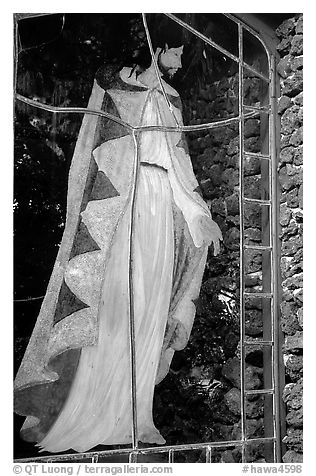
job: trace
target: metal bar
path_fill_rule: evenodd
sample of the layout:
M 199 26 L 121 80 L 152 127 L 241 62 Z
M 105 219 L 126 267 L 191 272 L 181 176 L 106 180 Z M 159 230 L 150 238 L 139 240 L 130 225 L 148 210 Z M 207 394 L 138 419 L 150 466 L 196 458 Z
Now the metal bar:
M 244 155 L 248 157 L 252 157 L 254 158 L 270 160 L 270 156 L 268 155 L 263 154 L 259 153 L 251 152 L 244 151 Z M 246 116 L 245 117 L 246 119 Z
M 268 298 L 272 298 L 272 293 L 264 293 L 254 292 L 252 293 L 248 292 L 244 292 L 244 296 L 249 297 L 253 297 Z
M 262 389 L 258 390 L 246 390 L 245 394 L 248 396 L 249 395 L 261 395 L 270 394 L 274 394 L 275 390 L 273 389 Z
M 181 26 L 189 31 L 199 38 L 225 55 L 236 62 L 239 62 L 239 58 L 234 55 L 224 48 L 219 45 L 209 38 L 207 37 L 197 30 L 190 25 L 185 22 L 175 15 L 173 14 L 167 13 L 163 13 L 172 20 L 176 22 Z
M 109 113 L 99 110 L 92 109 L 81 107 L 64 107 L 48 105 L 25 97 L 17 93 L 15 96 L 17 100 L 21 101 L 29 105 L 45 110 L 49 112 L 58 113 L 75 113 L 96 115 L 106 117 L 111 120 L 123 126 L 132 131 L 134 128 L 130 125 L 124 121 L 117 117 Z
M 91 461 L 91 463 L 98 463 L 99 457 L 99 453 L 98 455 L 97 453 L 93 455 Z
M 138 452 L 131 452 L 129 455 L 129 463 L 137 463 L 137 460 Z
M 205 462 L 208 463 L 212 463 L 212 449 L 209 445 L 206 449 L 206 455 Z
M 272 263 L 272 291 L 274 295 L 272 302 L 273 317 L 272 322 L 272 328 L 273 338 L 275 343 L 273 351 L 273 380 L 275 388 L 274 405 L 275 426 L 276 448 L 275 446 L 276 456 L 276 462 L 282 462 L 282 443 L 281 428 L 280 405 L 281 397 L 279 383 L 280 378 L 279 371 L 279 353 L 278 316 L 279 314 L 277 297 L 278 293 L 278 276 L 279 270 L 278 263 L 276 259 L 277 244 L 278 240 L 278 225 L 277 221 L 278 215 L 277 186 L 277 167 L 276 144 L 276 128 L 275 119 L 277 115 L 276 80 L 276 65 L 275 57 L 272 55 L 270 60 L 271 62 L 270 104 L 271 108 L 270 124 L 271 144 L 271 159 L 272 163 L 271 172 L 271 188 L 272 206 L 271 235 L 271 239 L 275 252 Z
M 21 20 L 37 17 L 45 16 L 50 15 L 55 15 L 60 13 L 15 13 L 14 16 L 16 22 L 18 22 Z
M 249 203 L 247 202 L 252 203 L 257 203 L 261 205 L 271 205 L 271 200 L 267 200 L 257 199 L 248 198 L 244 197 L 244 202 Z
M 174 450 L 172 449 L 171 448 L 168 452 L 168 462 L 170 463 L 174 463 Z
M 233 15 L 228 13 L 224 13 L 223 15 L 230 19 L 234 22 L 241 26 L 250 33 L 257 38 L 264 48 L 266 52 L 268 58 L 270 58 L 270 53 L 268 49 L 258 33 L 246 24 L 241 20 Z
M 17 73 L 18 67 L 19 47 L 19 38 L 18 23 L 16 20 L 14 23 L 14 63 L 13 82 L 13 90 L 15 95 L 17 88 Z
M 245 398 L 245 353 L 244 349 L 245 331 L 245 275 L 244 241 L 244 204 L 243 200 L 244 194 L 244 163 L 243 159 L 244 155 L 244 121 L 243 98 L 244 93 L 243 84 L 243 68 L 242 64 L 243 58 L 243 33 L 241 25 L 238 25 L 238 31 L 239 65 L 239 87 L 238 91 L 239 121 L 239 202 L 240 224 L 240 301 L 240 340 L 241 344 L 240 349 L 240 368 L 241 390 L 241 437 L 244 442 L 246 435 L 246 421 Z M 245 462 L 245 449 L 243 444 L 242 447 L 242 462 Z
M 249 341 L 245 340 L 244 343 L 244 345 L 255 346 L 272 346 L 274 345 L 274 341 L 270 340 L 263 340 Z
M 131 201 L 131 216 L 129 236 L 129 267 L 128 272 L 129 274 L 128 279 L 129 287 L 129 327 L 130 349 L 131 379 L 132 416 L 132 443 L 133 449 L 137 448 L 138 441 L 137 426 L 137 408 L 136 369 L 136 356 L 135 339 L 134 290 L 133 274 L 134 270 L 134 227 L 136 211 L 136 204 L 139 170 L 139 155 L 138 138 L 135 131 L 133 134 L 133 138 L 135 147 L 134 178 Z
M 175 15 L 168 13 L 163 13 L 167 16 L 198 37 L 209 45 L 239 64 L 242 64 L 243 67 L 249 70 L 254 74 L 267 82 L 269 79 L 267 76 L 258 71 L 251 66 L 244 62 L 243 59 L 237 57 L 207 37 L 191 26 L 186 23 Z
M 260 112 L 264 112 L 269 113 L 270 111 L 270 106 L 258 106 L 248 105 L 244 105 L 244 109 L 247 109 Z
M 168 98 L 164 88 L 159 70 L 153 49 L 149 31 L 147 23 L 146 16 L 143 12 L 142 14 L 142 18 L 145 31 L 148 45 L 149 47 L 157 78 L 159 82 L 162 93 L 170 111 L 173 118 L 179 128 L 179 124 L 177 119 L 173 110 L 173 108 Z
M 247 250 L 253 250 L 264 251 L 271 250 L 272 248 L 271 246 L 259 245 L 244 245 L 244 249 Z
M 203 443 L 159 447 L 139 448 L 137 452 L 139 454 L 165 453 L 171 450 L 178 451 L 182 451 L 200 449 L 204 449 L 208 447 L 213 448 L 219 448 L 241 446 L 244 442 L 241 440 L 230 440 L 232 441 L 227 441 Z M 64 461 L 68 460 L 69 461 L 82 458 L 91 458 L 91 452 L 85 452 L 83 453 L 75 453 L 55 455 L 54 457 L 50 456 L 35 457 L 18 459 L 14 460 L 15 463 L 44 462 Z M 107 450 L 98 452 L 99 458 L 102 457 L 127 454 L 133 453 L 132 448 L 121 448 L 123 449 Z M 275 441 L 275 437 L 266 438 L 256 438 L 247 440 L 247 443 L 254 443 L 271 442 Z M 92 453 L 96 455 L 96 452 Z
M 271 279 L 271 263 L 274 253 L 271 240 L 271 206 L 263 207 L 261 215 L 262 244 L 271 246 L 271 252 L 263 251 L 262 256 L 262 292 L 272 292 Z M 273 365 L 272 361 L 273 343 L 272 346 L 262 346 L 263 362 L 263 388 L 273 388 Z M 269 436 L 274 435 L 274 426 L 273 415 L 271 412 L 273 405 L 274 392 L 271 394 L 265 394 L 263 401 L 264 411 L 263 418 L 264 436 Z M 270 156 L 270 129 L 269 125 L 271 112 L 271 107 L 268 115 L 265 111 L 260 114 L 260 128 L 261 152 Z M 261 170 L 261 198 L 264 199 L 268 196 L 271 200 L 271 160 L 260 160 Z M 263 300 L 262 305 L 263 339 L 273 341 L 271 329 L 272 323 L 271 300 Z M 271 462 L 275 461 L 271 445 L 264 445 L 264 454 L 266 462 Z M 261 102 L 266 104 L 266 96 L 261 98 Z M 268 89 L 268 102 L 270 106 L 269 96 L 270 96 Z M 269 75 L 271 71 L 269 67 Z
M 174 132 L 179 132 L 183 131 L 186 132 L 213 129 L 234 123 L 240 121 L 238 116 L 209 123 L 192 125 L 188 126 L 182 125 L 178 127 L 153 125 L 154 126 L 133 126 L 107 112 L 99 110 L 80 107 L 63 107 L 48 105 L 31 99 L 17 93 L 15 96 L 16 99 L 31 106 L 54 113 L 73 113 L 97 115 L 103 117 L 105 117 L 125 127 L 131 131 L 151 131 Z M 255 111 L 247 114 L 243 117 L 248 118 L 255 117 L 259 113 Z

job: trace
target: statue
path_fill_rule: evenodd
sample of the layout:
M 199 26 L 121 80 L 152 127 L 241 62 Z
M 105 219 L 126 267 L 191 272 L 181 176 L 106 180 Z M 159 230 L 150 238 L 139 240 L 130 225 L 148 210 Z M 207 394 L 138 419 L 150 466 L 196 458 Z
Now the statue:
M 98 445 L 130 444 L 132 440 L 132 422 L 130 344 L 130 310 L 132 305 L 135 337 L 135 362 L 138 441 L 164 445 L 165 441 L 154 424 L 152 414 L 154 387 L 167 375 L 174 352 L 185 347 L 189 338 L 195 314 L 194 301 L 198 296 L 206 260 L 208 246 L 213 243 L 215 255 L 219 252 L 220 229 L 212 219 L 209 209 L 196 190 L 198 186 L 182 132 L 147 130 L 133 135 L 118 119 L 134 126 L 173 126 L 182 123 L 180 94 L 156 74 L 172 77 L 181 66 L 183 47 L 175 48 L 166 46 L 156 50 L 154 62 L 145 71 L 126 67 L 108 79 L 98 73 L 87 108 L 108 111 L 119 121 L 85 113 L 78 138 L 69 175 L 67 218 L 64 235 L 40 313 L 16 379 L 16 412 L 27 417 L 21 431 L 23 439 L 36 442 L 41 451 L 60 452 L 70 449 L 86 451 Z

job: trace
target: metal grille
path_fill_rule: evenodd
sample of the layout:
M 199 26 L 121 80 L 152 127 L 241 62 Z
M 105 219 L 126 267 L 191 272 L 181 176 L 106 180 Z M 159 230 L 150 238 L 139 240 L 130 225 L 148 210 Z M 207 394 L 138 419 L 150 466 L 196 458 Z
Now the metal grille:
M 137 462 L 142 455 L 164 454 L 170 463 L 174 462 L 178 453 L 182 451 L 204 450 L 205 462 L 213 463 L 213 450 L 224 448 L 239 448 L 242 453 L 242 461 L 247 462 L 247 448 L 253 443 L 265 443 L 267 447 L 267 461 L 281 462 L 281 448 L 279 396 L 278 318 L 277 281 L 278 268 L 277 263 L 277 243 L 276 154 L 275 118 L 276 114 L 275 75 L 275 59 L 263 42 L 259 34 L 233 15 L 224 15 L 238 25 L 238 37 L 239 53 L 237 57 L 172 14 L 166 14 L 171 20 L 176 22 L 209 45 L 229 57 L 239 65 L 239 112 L 237 117 L 209 123 L 191 126 L 181 126 L 176 123 L 175 127 L 153 126 L 134 127 L 105 112 L 94 111 L 83 108 L 55 107 L 46 105 L 16 94 L 16 99 L 32 106 L 56 113 L 66 112 L 95 114 L 105 116 L 130 130 L 134 138 L 136 154 L 134 177 L 133 205 L 135 201 L 139 163 L 138 152 L 139 135 L 143 130 L 182 131 L 210 130 L 235 122 L 239 124 L 239 201 L 240 223 L 240 345 L 241 367 L 240 371 L 241 385 L 241 440 L 167 446 L 140 448 L 138 444 L 137 424 L 135 345 L 133 294 L 133 279 L 131 265 L 129 270 L 130 300 L 130 340 L 131 376 L 131 391 L 133 414 L 132 444 L 130 448 L 29 458 L 16 460 L 20 462 L 39 461 L 46 462 L 69 461 L 82 461 L 99 462 L 105 457 L 120 455 L 128 457 L 129 462 Z M 265 408 L 271 410 L 272 417 L 264 416 L 266 437 L 247 439 L 246 422 L 246 398 L 252 395 L 261 395 L 266 399 Z M 270 388 L 255 390 L 247 390 L 245 383 L 245 362 L 246 350 L 249 345 L 263 348 L 264 364 L 264 382 L 272 382 Z M 244 215 L 246 203 L 254 203 L 260 206 L 268 221 L 268 225 L 262 245 L 245 245 L 244 222 Z M 245 150 L 244 143 L 244 131 L 245 121 L 251 117 L 264 117 L 268 117 L 269 133 L 267 148 L 269 152 L 261 153 L 252 153 Z M 245 160 L 251 158 L 259 160 L 262 165 L 262 174 L 265 174 L 266 186 L 269 192 L 269 198 L 253 199 L 245 196 L 244 171 Z M 259 341 L 247 341 L 245 333 L 245 301 L 261 297 L 265 301 L 263 339 Z M 262 252 L 263 263 L 267 270 L 268 279 L 263 279 L 262 292 L 248 293 L 245 289 L 245 252 L 255 250 Z M 249 71 L 269 84 L 269 103 L 265 106 L 250 106 L 244 104 L 244 71 Z M 268 77 L 244 61 L 243 37 L 245 30 L 259 40 L 265 49 L 269 64 L 269 72 Z M 145 14 L 142 14 L 143 22 L 154 64 L 155 60 Z M 133 235 L 131 226 L 130 243 L 130 261 L 132 264 Z M 160 85 L 171 112 L 172 109 L 160 80 Z

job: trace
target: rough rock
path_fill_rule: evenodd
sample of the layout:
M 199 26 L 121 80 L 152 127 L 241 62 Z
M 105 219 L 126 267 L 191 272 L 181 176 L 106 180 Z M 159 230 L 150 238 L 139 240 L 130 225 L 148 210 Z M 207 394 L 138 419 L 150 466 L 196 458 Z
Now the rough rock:
M 303 91 L 303 76 L 302 71 L 296 71 L 294 74 L 285 79 L 283 83 L 282 94 L 291 97 L 293 97 L 297 95 L 301 92 Z
M 298 321 L 301 328 L 303 328 L 303 308 L 299 308 L 301 309 L 298 309 L 297 315 L 298 317 Z
M 291 99 L 287 96 L 281 96 L 281 97 L 278 102 L 278 112 L 280 115 L 290 107 L 292 103 Z
M 248 250 L 245 254 L 245 272 L 246 274 L 256 272 L 261 270 L 262 268 L 262 253 L 259 252 L 255 250 Z
M 303 171 L 300 169 L 295 168 L 291 167 L 288 163 L 286 166 L 281 168 L 279 172 L 279 180 L 281 185 L 282 191 L 288 191 L 298 186 L 302 183 L 303 179 Z
M 291 50 L 290 48 L 290 53 L 295 56 L 298 56 L 303 54 L 303 35 L 301 34 L 297 35 L 295 35 L 292 41 Z
M 224 400 L 227 406 L 232 413 L 240 417 L 241 403 L 241 396 L 240 392 L 237 388 L 233 388 L 227 392 L 224 396 Z M 263 416 L 263 409 L 264 405 L 263 400 L 260 396 L 258 399 L 251 401 L 247 400 L 245 407 L 247 418 L 259 418 Z
M 296 410 L 302 407 L 303 403 L 303 385 L 302 380 L 301 380 L 296 383 L 292 383 L 285 385 L 282 396 L 284 401 L 289 409 L 294 410 Z
M 225 202 L 223 198 L 219 198 L 217 199 L 213 199 L 211 204 L 211 208 L 212 214 L 217 214 L 222 216 L 226 216 L 227 214 L 227 212 Z
M 260 162 L 257 160 L 252 158 L 246 157 L 244 160 L 244 175 L 246 176 L 250 176 L 259 174 L 261 171 Z
M 292 214 L 291 210 L 289 209 L 285 203 L 280 205 L 280 224 L 285 227 L 286 226 L 289 224 Z
M 300 127 L 294 131 L 290 138 L 289 144 L 294 146 L 296 147 L 302 144 L 303 142 L 303 128 L 302 126 Z
M 299 207 L 299 204 L 298 189 L 296 188 L 287 193 L 286 195 L 286 199 L 287 205 L 291 208 L 295 208 Z
M 300 329 L 300 326 L 297 317 L 297 306 L 293 305 L 295 304 L 291 302 L 282 302 L 281 305 L 281 328 L 284 333 L 288 335 L 295 335 L 297 331 L 301 330 Z
M 241 383 L 240 380 L 240 360 L 235 357 L 227 360 L 227 361 L 223 366 L 222 371 L 222 375 L 233 384 L 236 388 L 240 388 Z M 259 374 L 260 370 L 250 365 L 246 365 L 245 374 L 245 389 L 255 389 L 260 387 L 261 383 L 261 379 L 259 378 Z
M 260 133 L 260 121 L 257 119 L 248 119 L 245 121 L 244 130 L 244 134 L 245 138 L 253 137 L 254 136 L 258 136 Z
M 229 229 L 224 238 L 224 243 L 227 248 L 231 250 L 239 250 L 240 246 L 240 232 L 238 228 L 234 227 L 230 229 Z
M 256 336 L 262 333 L 263 324 L 262 319 L 262 312 L 259 310 L 254 309 L 250 310 L 246 310 L 245 315 L 245 330 L 246 334 L 252 336 Z
M 296 155 L 296 148 L 292 147 L 294 146 L 289 146 L 284 148 L 283 148 L 280 153 L 280 164 L 293 163 Z
M 289 53 L 291 46 L 291 42 L 290 38 L 283 38 L 281 42 L 277 45 L 277 49 L 281 55 L 286 55 L 284 54 Z
M 294 99 L 294 103 L 300 106 L 303 106 L 303 92 L 299 93 Z
M 290 428 L 286 437 L 284 437 L 283 441 L 285 442 L 289 449 L 295 450 L 299 452 L 302 452 L 303 446 L 303 433 L 301 429 L 294 429 Z
M 291 411 L 287 414 L 286 419 L 287 425 L 292 427 L 295 428 L 302 428 L 303 426 L 303 410 L 301 407 L 300 409 Z
M 301 379 L 303 375 L 303 356 L 301 355 L 294 355 L 290 354 L 292 355 L 286 356 L 285 361 L 286 374 L 290 377 L 293 382 L 297 381 Z
M 257 438 L 264 437 L 264 422 L 262 418 L 256 419 L 249 419 L 249 417 L 246 421 L 246 434 L 247 438 Z M 231 439 L 238 440 L 242 439 L 241 426 L 241 422 L 234 424 L 231 435 Z
M 300 16 L 297 21 L 297 23 L 295 29 L 296 34 L 302 34 L 303 32 L 303 16 Z
M 294 71 L 299 70 L 303 68 L 303 56 L 298 56 L 294 58 L 291 63 L 291 70 Z
M 228 214 L 233 216 L 239 214 L 239 195 L 236 193 L 229 196 L 225 198 L 227 211 Z
M 286 463 L 302 463 L 303 461 L 303 454 L 295 451 L 293 450 L 289 450 L 284 454 L 283 458 L 283 462 Z
M 277 68 L 277 70 L 281 77 L 286 78 L 291 74 L 292 68 L 291 69 L 292 61 L 292 56 L 288 54 L 289 55 L 284 56 L 279 62 Z
M 293 105 L 293 106 L 287 109 L 282 116 L 281 121 L 281 130 L 283 134 L 290 134 L 296 129 L 299 124 L 298 120 L 298 116 L 299 106 L 297 105 Z
M 276 29 L 276 35 L 280 38 L 289 37 L 287 36 L 294 32 L 296 24 L 296 22 L 295 18 L 291 18 L 283 21 L 281 25 Z
M 294 335 L 290 336 L 287 336 L 283 347 L 285 352 L 290 353 L 294 353 L 301 352 L 303 348 L 303 335 L 301 331 L 297 331 Z

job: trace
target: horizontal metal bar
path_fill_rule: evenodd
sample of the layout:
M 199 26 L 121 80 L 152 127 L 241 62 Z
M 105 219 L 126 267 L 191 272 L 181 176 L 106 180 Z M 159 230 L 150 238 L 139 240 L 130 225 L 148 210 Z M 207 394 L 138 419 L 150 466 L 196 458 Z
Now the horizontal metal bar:
M 263 205 L 271 205 L 271 200 L 252 199 L 252 198 L 243 197 L 243 201 L 249 203 L 257 203 Z
M 245 443 L 249 444 L 253 443 L 270 442 L 276 441 L 274 437 L 263 438 L 259 438 L 240 440 L 236 440 L 191 444 L 177 445 L 161 447 L 140 448 L 137 450 L 138 454 L 142 454 L 163 453 L 168 452 L 171 450 L 178 451 L 182 451 L 204 449 L 210 447 L 210 448 L 237 447 Z M 63 454 L 60 455 L 36 457 L 18 459 L 14 460 L 15 463 L 44 462 L 60 460 L 58 461 L 68 461 L 92 457 L 92 455 L 98 454 L 99 458 L 108 456 L 128 454 L 135 452 L 131 447 L 114 450 L 106 450 L 98 452 L 91 452 Z
M 115 122 L 132 131 L 134 128 L 124 121 L 117 117 L 109 113 L 100 110 L 90 109 L 82 107 L 64 107 L 48 105 L 31 99 L 17 93 L 15 95 L 16 99 L 29 105 L 45 110 L 49 112 L 58 113 L 75 113 L 96 115 L 105 117 Z
M 256 298 L 257 297 L 268 298 L 272 298 L 273 296 L 273 294 L 271 293 L 264 293 L 254 292 L 252 293 L 248 292 L 244 292 L 244 296 L 247 297 L 252 297 Z
M 61 13 L 14 13 L 14 19 L 18 22 L 21 20 L 33 18 L 38 17 L 46 16 L 51 15 L 56 15 Z
M 270 340 L 263 340 L 249 341 L 245 340 L 243 343 L 244 346 L 272 346 L 274 345 L 274 341 Z
M 255 158 L 262 159 L 270 160 L 270 156 L 268 155 L 263 154 L 259 153 L 251 152 L 244 151 L 244 155 L 246 156 Z M 246 117 L 246 116 L 247 115 L 243 116 Z
M 113 115 L 104 111 L 79 107 L 63 107 L 48 105 L 28 98 L 17 93 L 15 96 L 17 100 L 25 103 L 31 106 L 54 113 L 72 113 L 96 115 L 105 117 L 121 125 L 131 131 L 151 131 L 174 132 L 189 132 L 219 128 L 239 121 L 239 116 L 236 116 L 218 121 L 214 121 L 209 123 L 190 125 L 191 126 L 180 125 L 175 127 L 171 126 L 160 126 L 156 125 L 148 126 L 133 126 Z M 255 117 L 259 112 L 253 111 L 243 117 L 248 118 Z
M 245 390 L 245 395 L 261 395 L 268 394 L 270 395 L 275 393 L 275 389 L 257 389 L 253 390 Z
M 270 106 L 260 106 L 244 105 L 244 109 L 247 109 L 255 111 L 262 112 L 270 113 L 271 111 L 271 110 Z
M 256 245 L 244 245 L 244 249 L 263 251 L 267 250 L 271 250 L 272 248 L 272 246 Z

